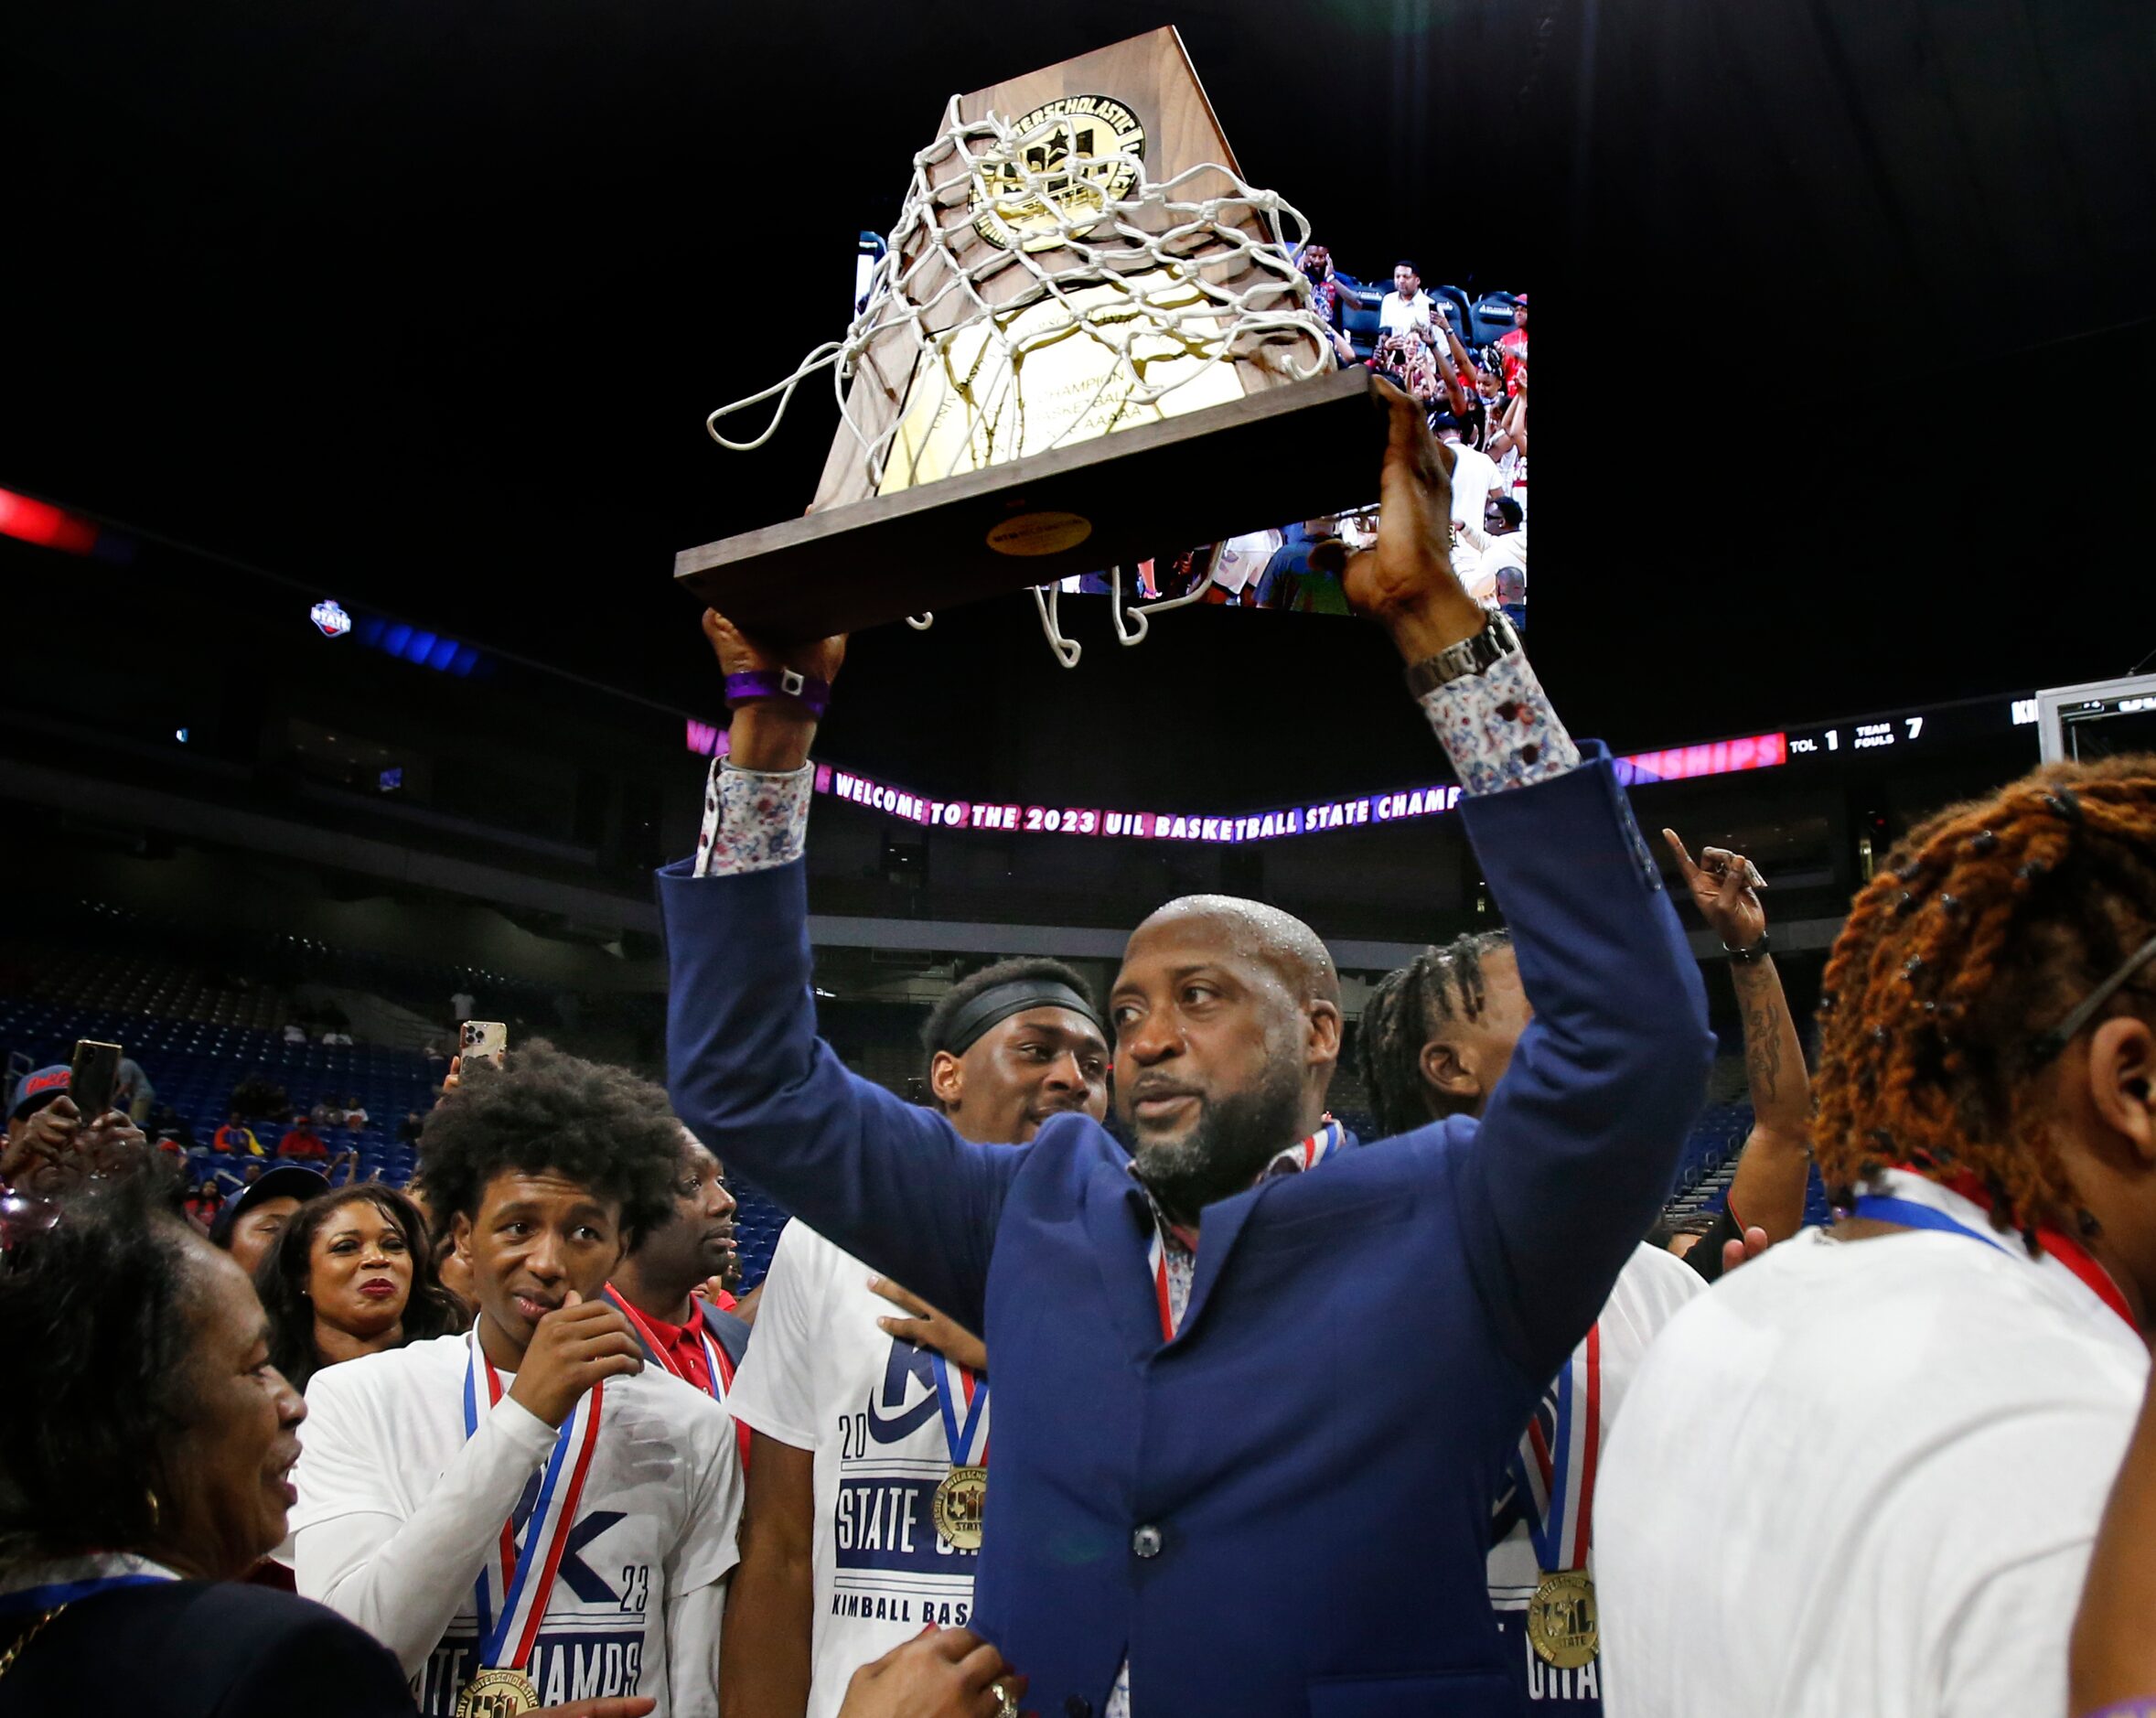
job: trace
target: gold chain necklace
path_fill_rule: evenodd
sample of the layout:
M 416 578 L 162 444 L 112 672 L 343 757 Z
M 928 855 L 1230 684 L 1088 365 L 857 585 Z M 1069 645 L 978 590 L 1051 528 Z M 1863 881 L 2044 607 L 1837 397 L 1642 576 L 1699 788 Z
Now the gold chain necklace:
M 0 1652 L 0 1676 L 5 1676 L 27 1647 L 54 1620 L 68 1608 L 68 1604 L 64 1603 L 39 1615 L 25 1632 L 4 1652 Z

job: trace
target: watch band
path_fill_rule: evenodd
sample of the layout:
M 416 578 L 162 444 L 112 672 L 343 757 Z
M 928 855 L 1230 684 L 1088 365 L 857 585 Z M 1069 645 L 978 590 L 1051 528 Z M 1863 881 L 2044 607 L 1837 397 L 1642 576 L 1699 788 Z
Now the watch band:
M 729 708 L 760 699 L 788 699 L 803 705 L 811 715 L 821 718 L 828 708 L 832 689 L 828 682 L 792 668 L 731 674 L 725 681 L 725 696 Z
M 1453 681 L 1486 671 L 1500 659 L 1520 648 L 1510 620 L 1500 611 L 1493 611 L 1480 632 L 1409 667 L 1404 673 L 1410 692 L 1419 701 Z
M 1732 960 L 1741 964 L 1748 964 L 1764 957 L 1770 950 L 1770 938 L 1768 933 L 1763 930 L 1757 940 L 1747 948 L 1739 949 L 1724 944 L 1723 950 Z

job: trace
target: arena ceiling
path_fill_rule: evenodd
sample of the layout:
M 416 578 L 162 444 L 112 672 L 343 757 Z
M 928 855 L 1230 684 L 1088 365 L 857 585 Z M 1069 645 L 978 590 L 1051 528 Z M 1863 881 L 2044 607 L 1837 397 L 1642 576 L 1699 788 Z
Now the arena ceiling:
M 1805 714 L 2118 671 L 2156 640 L 2145 597 L 2156 190 L 2156 40 L 2139 0 L 1213 0 L 1047 9 L 962 4 L 738 5 L 646 0 L 462 7 L 410 0 L 172 6 L 42 6 L 13 22 L 1 111 L 10 136 L 0 481 L 412 612 L 454 631 L 669 698 L 705 697 L 693 631 L 667 577 L 672 551 L 796 511 L 829 445 L 830 407 L 804 410 L 753 463 L 708 444 L 702 414 L 837 330 L 859 227 L 883 227 L 944 96 L 1169 21 L 1180 27 L 1247 174 L 1308 209 L 1343 263 L 1374 274 L 1407 251 L 1435 278 L 1541 293 L 1545 359 L 1537 536 L 1538 655 L 1607 728 L 1644 743 Z M 1378 657 L 1311 621 L 1318 665 L 1357 675 Z M 962 673 L 960 646 L 899 641 L 924 672 Z M 1149 680 L 1173 701 L 1179 654 L 1219 647 L 1166 640 Z

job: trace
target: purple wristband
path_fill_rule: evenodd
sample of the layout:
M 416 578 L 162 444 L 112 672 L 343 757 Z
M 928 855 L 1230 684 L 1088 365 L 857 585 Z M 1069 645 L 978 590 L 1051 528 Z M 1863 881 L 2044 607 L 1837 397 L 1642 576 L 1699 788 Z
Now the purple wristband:
M 728 675 L 725 683 L 725 698 L 730 708 L 758 699 L 788 699 L 801 704 L 811 715 L 820 719 L 828 708 L 831 692 L 830 682 L 788 668 Z

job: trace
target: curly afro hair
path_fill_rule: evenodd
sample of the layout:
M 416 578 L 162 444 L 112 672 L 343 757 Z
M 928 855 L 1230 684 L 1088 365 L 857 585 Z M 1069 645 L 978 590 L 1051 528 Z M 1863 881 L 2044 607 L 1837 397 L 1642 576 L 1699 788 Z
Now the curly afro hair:
M 682 1128 L 661 1089 L 619 1068 L 586 1061 L 537 1040 L 507 1055 L 500 1068 L 480 1061 L 464 1068 L 458 1086 L 432 1111 L 420 1134 L 420 1181 L 441 1225 L 457 1211 L 475 1219 L 484 1188 L 498 1174 L 552 1172 L 590 1187 L 604 1201 L 619 1203 L 624 1240 L 629 1249 L 674 1214 L 673 1188 L 682 1147 Z
M 152 1490 L 165 1490 L 162 1450 L 198 1413 L 191 1361 L 202 1302 L 201 1266 L 215 1255 L 185 1220 L 171 1213 L 156 1177 L 132 1175 L 71 1202 L 57 1228 L 16 1248 L 0 1275 L 0 1325 L 11 1340 L 7 1387 L 0 1392 L 0 1570 L 98 1548 L 126 1549 L 145 1545 L 156 1530 Z

